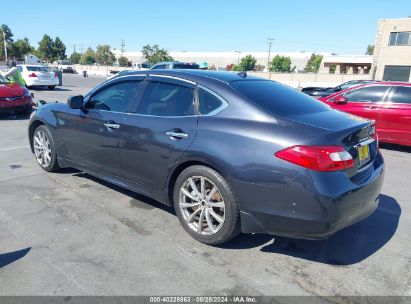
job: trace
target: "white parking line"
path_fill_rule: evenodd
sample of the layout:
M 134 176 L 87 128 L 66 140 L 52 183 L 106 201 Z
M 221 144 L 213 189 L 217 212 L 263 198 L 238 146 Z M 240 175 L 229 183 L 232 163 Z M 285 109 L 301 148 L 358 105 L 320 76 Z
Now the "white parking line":
M 12 150 L 25 149 L 31 147 L 28 145 L 26 146 L 15 147 L 7 148 L 0 148 L 0 152 L 8 151 Z

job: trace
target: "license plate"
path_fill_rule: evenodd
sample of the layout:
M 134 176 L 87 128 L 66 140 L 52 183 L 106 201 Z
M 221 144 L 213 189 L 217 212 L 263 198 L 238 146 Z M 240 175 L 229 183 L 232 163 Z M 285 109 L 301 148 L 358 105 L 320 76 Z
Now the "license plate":
M 41 76 L 38 78 L 45 79 L 49 79 L 50 77 L 50 75 L 48 74 L 42 74 L 38 75 Z
M 359 162 L 360 166 L 361 165 L 367 162 L 370 158 L 369 149 L 369 145 L 358 146 Z

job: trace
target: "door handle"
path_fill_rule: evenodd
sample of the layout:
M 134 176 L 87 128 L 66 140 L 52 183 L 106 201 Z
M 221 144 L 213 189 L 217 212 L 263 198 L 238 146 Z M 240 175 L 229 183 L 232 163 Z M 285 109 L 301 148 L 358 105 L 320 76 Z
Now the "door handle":
M 189 134 L 185 133 L 181 131 L 169 131 L 165 133 L 167 134 L 166 135 L 170 136 L 171 138 L 175 138 L 184 139 L 188 138 Z
M 119 129 L 120 127 L 120 125 L 114 122 L 110 121 L 105 123 L 104 122 L 104 126 L 111 129 Z

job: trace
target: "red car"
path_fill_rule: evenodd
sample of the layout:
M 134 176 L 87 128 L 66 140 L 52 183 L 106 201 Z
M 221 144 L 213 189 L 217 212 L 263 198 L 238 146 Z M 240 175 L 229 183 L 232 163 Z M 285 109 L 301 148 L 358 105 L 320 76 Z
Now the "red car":
M 0 76 L 0 112 L 8 112 L 12 111 L 26 115 L 29 115 L 32 111 L 33 103 L 32 96 L 28 89 L 24 88 L 19 85 L 14 83 L 10 83 L 5 77 Z
M 350 113 L 376 121 L 377 133 L 380 141 L 383 142 L 411 146 L 411 83 L 397 82 L 378 82 L 358 86 L 347 89 L 319 99 L 320 100 L 335 109 Z

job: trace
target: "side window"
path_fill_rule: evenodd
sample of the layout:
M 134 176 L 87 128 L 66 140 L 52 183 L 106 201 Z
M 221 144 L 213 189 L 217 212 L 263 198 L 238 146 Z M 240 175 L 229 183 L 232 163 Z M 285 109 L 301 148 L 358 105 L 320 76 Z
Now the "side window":
M 405 87 L 395 86 L 397 87 L 393 87 L 391 93 L 388 95 L 390 96 L 388 101 L 394 103 L 398 103 L 411 104 L 411 87 Z
M 345 94 L 345 96 L 349 102 L 378 102 L 382 101 L 383 98 L 385 93 L 386 92 L 388 87 L 384 86 L 372 86 L 368 87 L 362 88 L 359 89 L 350 91 Z
M 194 88 L 189 87 L 172 83 L 150 81 L 147 86 L 139 105 L 137 109 L 137 113 L 140 114 L 158 116 L 185 116 L 194 114 Z
M 127 82 L 117 83 L 103 89 L 97 93 L 92 95 L 89 102 L 89 108 L 92 109 L 109 111 L 118 112 L 125 112 L 129 109 L 131 104 L 135 101 L 138 93 L 138 88 L 141 81 L 129 81 Z
M 200 88 L 199 88 L 198 92 L 199 96 L 199 110 L 200 114 L 208 114 L 220 107 L 223 103 L 219 98 L 210 92 L 204 89 Z

